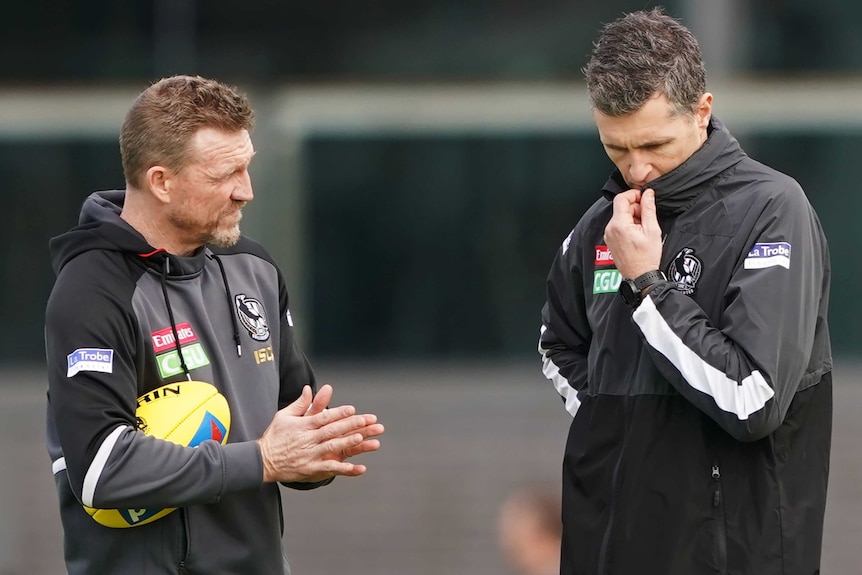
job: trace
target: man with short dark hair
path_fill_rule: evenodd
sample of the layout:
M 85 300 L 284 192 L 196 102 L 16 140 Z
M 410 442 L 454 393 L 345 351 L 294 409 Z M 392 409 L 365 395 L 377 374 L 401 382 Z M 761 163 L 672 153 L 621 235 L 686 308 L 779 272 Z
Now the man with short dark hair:
M 723 124 L 714 117 L 698 43 L 687 28 L 658 9 L 626 15 L 604 28 L 584 71 L 600 141 L 616 168 L 596 201 L 564 241 L 550 270 L 539 345 L 545 375 L 551 379 L 573 417 L 564 458 L 562 575 L 690 575 L 732 573 L 751 575 L 812 575 L 819 572 L 831 436 L 832 363 L 827 321 L 830 267 L 827 243 L 817 217 L 797 181 L 747 157 Z
M 378 449 L 383 428 L 372 414 L 357 415 L 353 406 L 327 408 L 333 392 L 329 385 L 318 388 L 309 363 L 295 340 L 284 277 L 270 255 L 257 243 L 240 235 L 241 208 L 254 198 L 248 168 L 255 154 L 250 135 L 255 118 L 247 99 L 233 88 L 202 77 L 176 76 L 154 83 L 135 100 L 122 127 L 120 143 L 126 190 L 93 193 L 84 203 L 78 226 L 50 242 L 57 278 L 45 312 L 49 393 L 47 432 L 64 531 L 65 559 L 69 575 L 154 574 L 290 574 L 282 543 L 283 520 L 278 482 L 301 490 L 328 484 L 335 476 L 359 476 L 367 469 L 348 458 Z M 136 419 L 136 399 L 164 385 L 196 380 L 212 384 L 226 399 L 232 416 L 226 445 L 212 437 L 191 448 L 146 435 Z M 85 508 L 127 510 L 131 522 L 128 528 L 110 528 L 98 523 Z M 154 521 L 137 523 L 147 509 L 180 508 Z

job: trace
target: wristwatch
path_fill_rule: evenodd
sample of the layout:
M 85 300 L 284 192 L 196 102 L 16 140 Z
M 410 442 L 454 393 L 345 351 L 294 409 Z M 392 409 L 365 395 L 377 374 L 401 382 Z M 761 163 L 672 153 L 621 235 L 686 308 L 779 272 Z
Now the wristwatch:
M 645 273 L 632 280 L 628 279 L 624 279 L 621 283 L 618 291 L 622 299 L 630 308 L 635 309 L 639 306 L 643 298 L 642 294 L 645 289 L 658 282 L 667 281 L 666 275 L 661 270 L 653 270 Z

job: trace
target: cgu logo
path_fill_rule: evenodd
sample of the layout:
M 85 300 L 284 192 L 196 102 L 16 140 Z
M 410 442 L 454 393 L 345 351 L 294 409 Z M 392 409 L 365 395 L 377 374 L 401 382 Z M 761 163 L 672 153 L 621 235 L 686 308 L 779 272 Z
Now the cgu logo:
M 613 293 L 618 291 L 619 288 L 622 281 L 622 276 L 618 269 L 594 270 L 593 294 Z
M 182 366 L 177 350 L 172 350 L 171 352 L 160 355 L 156 357 L 157 364 L 162 377 L 165 378 L 182 373 Z M 209 360 L 204 351 L 200 343 L 195 343 L 182 348 L 183 357 L 189 370 L 202 367 L 210 364 Z

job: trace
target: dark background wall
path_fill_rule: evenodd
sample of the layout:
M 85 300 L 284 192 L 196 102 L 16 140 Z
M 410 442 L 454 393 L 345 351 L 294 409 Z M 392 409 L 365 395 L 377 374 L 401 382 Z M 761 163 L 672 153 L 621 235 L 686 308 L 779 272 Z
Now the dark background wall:
M 303 141 L 303 184 L 307 200 L 301 216 L 307 230 L 305 256 L 310 264 L 294 282 L 304 285 L 313 333 L 306 344 L 313 355 L 380 358 L 532 356 L 545 273 L 557 245 L 592 200 L 611 168 L 591 131 L 568 132 L 341 134 L 312 135 Z M 449 85 L 578 81 L 598 27 L 625 11 L 655 4 L 622 0 L 603 2 L 547 0 L 529 3 L 506 0 L 381 1 L 370 3 L 165 0 L 73 3 L 43 0 L 9 5 L 0 26 L 0 90 L 26 88 L 50 92 L 68 86 L 131 86 L 137 91 L 156 78 L 176 72 L 201 73 L 264 92 L 280 85 Z M 81 201 L 92 190 L 123 186 L 115 137 L 70 136 L 49 138 L 0 137 L 0 177 L 3 184 L 5 223 L 0 229 L 0 363 L 42 362 L 42 312 L 52 280 L 46 240 L 74 224 Z M 666 1 L 666 9 L 705 34 L 724 27 L 735 42 L 704 44 L 711 77 L 828 78 L 857 75 L 862 65 L 862 36 L 855 32 L 862 5 L 851 1 L 728 0 L 723 25 L 705 16 L 709 4 L 698 0 Z M 862 149 L 860 131 L 832 129 L 782 132 L 743 130 L 739 137 L 751 155 L 797 177 L 817 207 L 831 241 L 835 274 L 832 314 L 837 352 L 853 353 L 862 312 L 854 290 L 862 267 L 854 221 L 860 203 L 854 166 Z

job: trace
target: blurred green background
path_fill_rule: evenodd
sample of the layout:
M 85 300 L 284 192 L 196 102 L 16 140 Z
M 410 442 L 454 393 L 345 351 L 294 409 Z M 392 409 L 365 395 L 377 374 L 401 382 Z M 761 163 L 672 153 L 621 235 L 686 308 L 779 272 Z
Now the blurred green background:
M 406 358 L 533 357 L 546 270 L 556 247 L 591 202 L 610 170 L 585 110 L 580 74 L 599 26 L 626 11 L 645 7 L 643 2 L 439 0 L 355 2 L 300 2 L 157 0 L 118 3 L 98 0 L 76 5 L 57 1 L 14 4 L 0 25 L 0 164 L 7 218 L 0 232 L 1 363 L 42 362 L 42 312 L 52 281 L 46 241 L 74 224 L 81 201 L 91 190 L 123 187 L 115 136 L 126 105 L 149 82 L 172 73 L 199 73 L 234 83 L 250 94 L 261 119 L 254 141 L 261 154 L 253 170 L 258 200 L 249 207 L 244 232 L 265 242 L 285 268 L 308 352 L 318 357 Z M 670 13 L 683 19 L 701 39 L 719 117 L 725 119 L 751 156 L 796 176 L 819 211 L 832 246 L 834 270 L 832 320 L 836 353 L 854 353 L 862 310 L 855 293 L 862 261 L 853 222 L 862 207 L 855 166 L 862 151 L 862 121 L 852 99 L 834 95 L 835 86 L 860 99 L 856 81 L 862 63 L 861 4 L 849 1 L 735 0 L 720 2 L 674 0 L 664 4 Z M 767 117 L 722 116 L 727 97 L 754 97 L 764 85 L 775 95 Z M 471 92 L 478 103 L 447 119 L 446 98 L 457 108 L 460 93 Z M 793 86 L 819 86 L 824 97 L 800 101 Z M 564 98 L 571 92 L 570 106 L 543 107 L 548 93 Z M 481 107 L 482 95 L 503 94 L 498 106 Z M 406 107 L 398 114 L 386 109 L 387 100 Z M 381 87 L 396 91 L 374 100 Z M 530 93 L 508 99 L 504 94 L 520 90 Z M 297 93 L 307 105 L 297 114 Z

